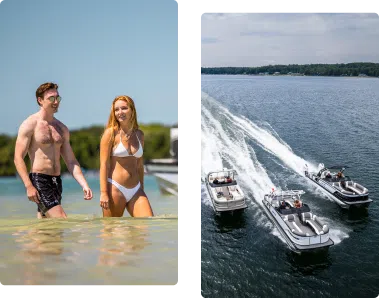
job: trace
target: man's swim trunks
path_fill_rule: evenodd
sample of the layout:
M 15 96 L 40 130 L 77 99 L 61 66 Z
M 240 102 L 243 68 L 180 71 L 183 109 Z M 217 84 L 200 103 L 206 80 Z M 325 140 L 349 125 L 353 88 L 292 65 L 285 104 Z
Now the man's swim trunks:
M 44 174 L 38 173 L 30 173 L 29 177 L 33 185 L 37 190 L 40 196 L 38 206 L 38 212 L 42 212 L 43 215 L 50 209 L 58 205 L 61 205 L 62 193 L 62 181 L 60 176 L 52 176 Z

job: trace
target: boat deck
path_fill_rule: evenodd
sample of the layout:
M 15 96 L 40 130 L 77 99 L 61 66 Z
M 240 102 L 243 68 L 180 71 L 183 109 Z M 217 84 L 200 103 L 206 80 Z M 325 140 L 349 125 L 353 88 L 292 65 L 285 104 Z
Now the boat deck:
M 213 191 L 213 188 L 215 192 L 218 200 L 223 200 L 228 201 L 236 199 L 234 198 L 238 198 L 242 197 L 237 187 L 235 186 L 236 184 L 228 186 L 219 186 L 212 188 Z

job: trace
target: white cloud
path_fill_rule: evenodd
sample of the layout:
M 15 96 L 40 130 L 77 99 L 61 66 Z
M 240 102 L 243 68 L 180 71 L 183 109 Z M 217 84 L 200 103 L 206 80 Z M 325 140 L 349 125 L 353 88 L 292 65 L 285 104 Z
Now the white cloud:
M 258 14 L 203 14 L 202 19 L 202 66 L 258 66 L 270 64 L 289 64 L 368 62 L 379 62 L 379 18 L 377 14 L 269 14 Z

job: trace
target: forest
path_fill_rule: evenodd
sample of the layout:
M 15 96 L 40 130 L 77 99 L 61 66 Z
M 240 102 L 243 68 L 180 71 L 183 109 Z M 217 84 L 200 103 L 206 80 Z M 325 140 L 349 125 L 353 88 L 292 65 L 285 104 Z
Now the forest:
M 297 65 L 299 64 L 281 65 L 272 65 L 257 67 L 217 67 L 201 68 L 201 74 L 217 74 L 240 75 L 264 75 L 262 74 L 271 75 L 294 75 L 317 76 L 358 76 L 379 77 L 379 63 L 355 62 L 357 63 L 337 64 L 305 64 Z
M 89 170 L 98 170 L 100 162 L 99 157 L 100 140 L 105 128 L 101 126 L 92 126 L 90 127 L 70 131 L 70 142 L 75 155 L 82 168 Z M 165 158 L 170 157 L 170 126 L 166 126 L 159 124 L 150 124 L 146 125 L 140 125 L 140 129 L 144 132 L 145 137 L 144 154 L 144 161 L 154 158 Z M 14 153 L 16 138 L 18 136 L 9 136 L 4 134 L 0 134 L 0 176 L 16 176 L 16 171 L 14 163 Z M 62 158 L 61 159 L 61 173 L 66 172 L 67 168 Z M 30 165 L 30 161 L 27 155 L 24 160 L 29 168 Z

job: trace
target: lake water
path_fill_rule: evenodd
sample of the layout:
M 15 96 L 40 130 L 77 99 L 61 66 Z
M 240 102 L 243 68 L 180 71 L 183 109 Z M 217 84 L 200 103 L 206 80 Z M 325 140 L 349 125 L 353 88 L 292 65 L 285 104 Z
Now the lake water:
M 236 169 L 239 174 L 237 178 L 247 196 L 248 208 L 238 216 L 215 216 L 210 198 L 204 185 L 201 193 L 202 207 L 202 297 L 377 297 L 379 293 L 379 254 L 377 250 L 379 246 L 378 188 L 379 176 L 379 136 L 379 78 L 357 78 L 315 77 L 202 75 L 202 173 L 229 167 Z M 316 215 L 329 225 L 331 237 L 335 244 L 327 253 L 305 254 L 298 255 L 291 252 L 277 230 L 264 213 L 262 203 L 263 195 L 272 189 L 302 189 L 307 193 L 301 197 Z M 312 171 L 320 162 L 330 166 L 340 164 L 349 166 L 345 173 L 369 189 L 370 197 L 374 202 L 364 212 L 349 212 L 342 209 L 302 175 L 305 162 Z
M 142 219 L 131 218 L 126 210 L 123 218 L 103 218 L 99 202 L 99 180 L 97 175 L 86 178 L 95 195 L 91 201 L 85 201 L 80 187 L 72 177 L 63 177 L 63 194 L 62 205 L 69 219 L 36 219 L 36 205 L 28 200 L 21 180 L 14 178 L 0 178 L 0 237 L 1 241 L 0 252 L 0 283 L 7 285 L 37 284 L 42 285 L 52 284 L 73 285 L 155 285 L 159 284 L 170 285 L 176 284 L 178 279 L 178 226 L 177 197 L 161 195 L 154 177 L 145 175 L 145 189 L 153 209 L 155 217 Z

